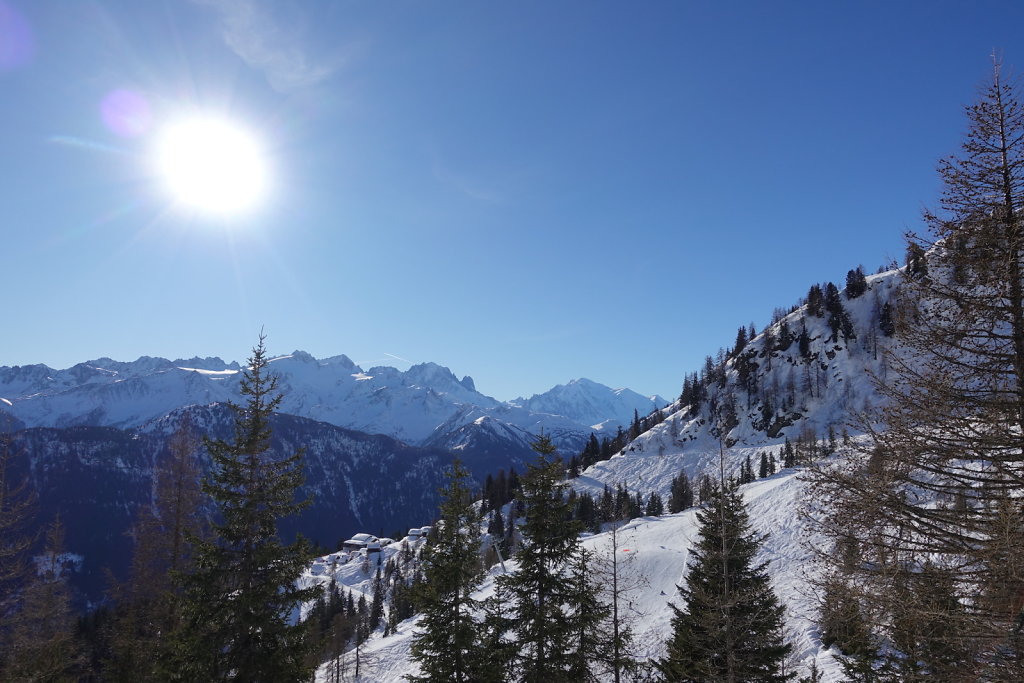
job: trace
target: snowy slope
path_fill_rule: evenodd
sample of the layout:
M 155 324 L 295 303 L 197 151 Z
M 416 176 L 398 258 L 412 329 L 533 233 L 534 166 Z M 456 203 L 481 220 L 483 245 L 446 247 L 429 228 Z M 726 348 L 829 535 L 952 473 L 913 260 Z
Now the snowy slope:
M 815 606 L 807 580 L 810 555 L 801 543 L 801 525 L 795 511 L 806 486 L 795 471 L 787 471 L 742 488 L 755 530 L 768 536 L 758 559 L 768 561 L 774 589 L 787 610 L 785 637 L 795 647 L 789 664 L 803 675 L 814 660 L 826 681 L 842 681 L 841 670 L 829 651 L 822 650 L 813 621 Z M 639 653 L 646 660 L 664 655 L 664 644 L 669 635 L 671 614 L 669 603 L 680 601 L 675 587 L 684 581 L 690 548 L 697 536 L 696 511 L 692 509 L 678 514 L 632 520 L 618 530 L 621 557 L 629 557 L 625 573 L 646 578 L 646 582 L 628 596 L 635 610 L 634 625 Z M 414 618 L 400 624 L 397 634 L 384 638 L 375 635 L 367 644 L 362 654 L 366 681 L 395 682 L 403 680 L 404 675 L 417 672 L 416 664 L 409 658 L 409 647 L 417 624 Z M 361 592 L 369 592 L 371 576 L 360 570 L 358 561 L 338 566 L 337 581 Z M 586 548 L 605 555 L 610 551 L 609 532 L 584 538 Z M 480 599 L 493 594 L 493 578 L 502 571 L 494 566 L 477 595 Z M 316 566 L 316 579 L 326 583 L 329 579 L 331 566 L 329 560 Z M 510 571 L 515 571 L 515 561 L 506 564 Z M 318 680 L 327 680 L 322 670 Z M 313 580 L 313 573 L 309 573 L 306 580 Z

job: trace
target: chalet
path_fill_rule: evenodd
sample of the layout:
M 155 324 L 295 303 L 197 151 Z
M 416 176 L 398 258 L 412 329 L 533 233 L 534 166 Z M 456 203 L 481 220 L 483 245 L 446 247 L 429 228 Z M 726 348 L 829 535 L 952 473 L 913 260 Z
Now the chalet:
M 380 543 L 377 537 L 370 534 L 361 533 L 355 535 L 351 538 L 343 543 L 342 549 L 349 551 L 357 551 L 365 549 L 375 552 L 380 552 Z M 370 544 L 376 545 L 376 550 L 370 550 Z

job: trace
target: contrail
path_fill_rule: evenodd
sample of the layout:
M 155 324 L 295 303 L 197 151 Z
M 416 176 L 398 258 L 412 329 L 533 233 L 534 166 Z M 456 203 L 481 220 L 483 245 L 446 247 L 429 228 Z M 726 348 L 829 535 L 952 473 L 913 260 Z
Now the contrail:
M 396 355 L 387 352 L 383 352 L 384 355 L 397 360 L 410 364 L 414 364 L 414 362 Z

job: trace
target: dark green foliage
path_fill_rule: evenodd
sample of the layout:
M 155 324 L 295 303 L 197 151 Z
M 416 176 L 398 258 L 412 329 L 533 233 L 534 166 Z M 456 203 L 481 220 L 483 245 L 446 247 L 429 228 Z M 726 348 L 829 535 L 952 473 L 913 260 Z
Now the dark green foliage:
M 644 513 L 647 516 L 661 516 L 664 512 L 664 505 L 661 496 L 656 492 L 652 492 L 649 496 Z
M 679 589 L 684 602 L 682 610 L 673 605 L 672 635 L 667 645 L 667 656 L 657 664 L 667 681 L 785 681 L 791 677 L 782 673 L 784 659 L 792 647 L 782 641 L 783 610 L 770 585 L 765 564 L 755 565 L 754 558 L 761 540 L 752 533 L 742 497 L 734 485 L 723 490 L 717 487 L 707 507 L 696 513 L 700 524 L 699 539 L 694 549 L 685 585 Z
M 847 340 L 856 337 L 854 327 L 844 307 L 838 290 L 833 283 L 827 282 L 824 294 L 824 307 L 828 314 L 828 323 L 832 332 L 832 341 L 837 341 L 840 335 Z
M 480 516 L 473 505 L 473 497 L 469 488 L 469 473 L 457 460 L 452 467 L 447 486 L 441 492 L 440 520 L 437 524 L 438 536 L 423 552 L 423 570 L 425 580 L 415 588 L 416 604 L 422 615 L 412 646 L 412 656 L 419 664 L 422 675 L 408 677 L 413 681 L 466 683 L 480 679 L 482 627 L 473 619 L 479 603 L 470 596 L 482 581 Z
M 895 321 L 893 315 L 893 308 L 889 302 L 886 302 L 881 308 L 878 321 L 879 329 L 885 337 L 892 337 L 896 330 Z
M 0 678 L 3 678 L 4 666 L 11 649 L 10 639 L 12 627 L 16 624 L 19 592 L 31 575 L 28 560 L 28 554 L 34 540 L 28 526 L 34 515 L 34 497 L 27 474 L 19 477 L 15 469 L 15 459 L 27 459 L 21 451 L 14 452 L 9 434 L 0 433 L 0 615 L 4 615 L 0 622 Z
M 491 664 L 494 669 L 514 672 L 515 680 L 549 683 L 580 680 L 581 648 L 590 647 L 581 641 L 580 631 L 587 616 L 578 607 L 595 599 L 586 592 L 594 588 L 582 579 L 578 570 L 582 549 L 579 541 L 580 523 L 571 519 L 572 510 L 562 478 L 562 465 L 549 438 L 542 435 L 533 446 L 539 456 L 521 483 L 526 516 L 520 530 L 524 542 L 517 555 L 520 569 L 517 573 L 501 575 L 497 580 L 496 599 L 488 613 L 491 652 L 504 653 L 510 660 Z M 508 632 L 514 633 L 514 639 L 507 640 Z
M 668 509 L 670 513 L 676 513 L 693 506 L 694 502 L 694 491 L 689 479 L 685 472 L 682 472 L 672 480 L 670 496 L 668 504 Z
M 262 334 L 243 374 L 240 393 L 248 399 L 244 406 L 231 405 L 235 413 L 234 441 L 205 441 L 214 465 L 202 487 L 215 503 L 218 511 L 213 540 L 197 540 L 195 572 L 185 578 L 184 628 L 173 668 L 175 676 L 188 680 L 298 681 L 311 679 L 313 671 L 307 660 L 314 642 L 306 636 L 306 626 L 290 624 L 291 613 L 300 603 L 313 600 L 319 592 L 316 588 L 298 589 L 294 583 L 312 558 L 311 546 L 304 538 L 285 546 L 278 536 L 278 520 L 298 512 L 307 503 L 295 501 L 295 493 L 302 481 L 300 452 L 282 458 L 270 452 L 269 418 L 281 401 L 276 378 L 268 374 L 268 363 Z
M 715 497 L 716 486 L 708 474 L 704 473 L 700 478 L 698 486 L 698 495 L 700 504 L 705 504 Z
M 748 339 L 747 328 L 744 326 L 740 326 L 737 332 L 736 339 L 732 350 L 731 355 L 735 356 L 740 354 L 746 346 Z
M 741 467 L 739 479 L 739 484 L 745 484 L 753 482 L 755 478 L 754 470 L 750 456 L 748 453 Z
M 809 289 L 807 297 L 807 314 L 814 317 L 823 317 L 824 313 L 824 296 L 820 285 L 814 284 Z
M 854 299 L 864 294 L 867 290 L 867 282 L 862 268 L 858 266 L 856 269 L 848 271 L 846 279 L 846 296 L 850 299 Z
M 810 358 L 811 354 L 810 349 L 810 345 L 811 339 L 803 320 L 801 320 L 801 331 L 797 338 L 798 344 L 798 350 L 801 356 L 806 359 Z

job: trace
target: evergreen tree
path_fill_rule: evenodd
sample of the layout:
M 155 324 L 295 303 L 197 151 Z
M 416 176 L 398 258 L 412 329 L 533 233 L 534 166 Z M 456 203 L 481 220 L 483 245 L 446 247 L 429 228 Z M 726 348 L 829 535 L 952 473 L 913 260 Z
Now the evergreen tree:
M 646 505 L 644 513 L 647 516 L 661 516 L 664 512 L 664 505 L 661 496 L 656 492 L 651 492 Z
M 814 284 L 809 289 L 807 297 L 807 309 L 808 315 L 815 317 L 823 317 L 824 313 L 824 296 L 820 285 Z
M 385 591 L 383 579 L 379 565 L 374 576 L 373 589 L 369 615 L 369 630 L 372 632 L 378 628 L 383 618 L 384 613 Z
M 534 683 L 574 682 L 579 659 L 573 655 L 579 651 L 577 609 L 581 599 L 579 583 L 572 571 L 582 549 L 579 539 L 580 523 L 571 519 L 571 508 L 566 496 L 566 485 L 562 480 L 562 465 L 549 438 L 543 434 L 533 445 L 539 456 L 522 481 L 522 494 L 525 505 L 525 520 L 521 528 L 523 543 L 517 555 L 520 571 L 498 577 L 496 590 L 498 610 L 490 612 L 491 630 L 497 634 L 514 631 L 514 649 L 507 646 L 508 641 L 502 640 L 493 646 L 495 650 L 508 653 L 512 658 L 511 666 L 498 667 L 515 672 L 516 680 Z
M 569 646 L 567 654 L 567 678 L 575 683 L 597 683 L 599 679 L 594 664 L 596 659 L 607 652 L 611 639 L 605 628 L 611 609 L 599 599 L 598 578 L 592 568 L 593 554 L 580 547 L 571 559 L 568 571 L 573 591 L 566 606 L 567 619 L 570 630 Z
M 672 480 L 670 496 L 668 504 L 668 509 L 670 513 L 676 513 L 693 506 L 694 502 L 694 491 L 689 479 L 685 472 L 682 472 Z
M 408 677 L 410 681 L 466 683 L 480 679 L 482 630 L 473 617 L 480 605 L 470 596 L 482 582 L 480 517 L 474 506 L 469 484 L 469 473 L 457 459 L 448 476 L 448 483 L 441 492 L 440 518 L 437 541 L 423 551 L 423 569 L 425 580 L 415 587 L 415 603 L 422 615 L 418 630 L 413 637 L 412 656 L 419 664 L 422 675 Z
M 890 337 L 895 334 L 896 328 L 892 305 L 887 301 L 881 308 L 878 321 L 879 329 L 885 337 Z
M 865 276 L 862 268 L 858 266 L 858 268 L 848 271 L 846 279 L 846 296 L 850 299 L 854 299 L 864 294 L 867 290 L 867 285 Z
M 303 624 L 291 624 L 291 615 L 300 603 L 313 600 L 319 592 L 317 588 L 298 589 L 295 582 L 313 557 L 312 547 L 304 538 L 285 546 L 278 537 L 278 520 L 297 512 L 307 503 L 294 500 L 301 481 L 301 452 L 281 458 L 271 452 L 269 419 L 281 401 L 276 378 L 268 373 L 268 362 L 262 333 L 243 374 L 240 391 L 247 399 L 245 406 L 231 405 L 235 415 L 233 441 L 205 440 L 214 466 L 202 485 L 217 507 L 218 519 L 213 527 L 214 539 L 197 542 L 195 572 L 186 579 L 185 627 L 176 662 L 179 677 L 192 680 L 294 681 L 311 679 L 313 672 L 307 657 L 312 644 Z
M 667 681 L 785 681 L 791 677 L 782 673 L 784 659 L 792 647 L 782 640 L 783 610 L 770 585 L 766 563 L 755 565 L 754 558 L 762 539 L 752 533 L 742 496 L 733 484 L 723 489 L 717 487 L 707 507 L 696 513 L 700 525 L 698 542 L 693 551 L 685 587 L 678 588 L 686 604 L 681 610 L 673 605 L 672 632 L 666 657 L 658 664 Z

